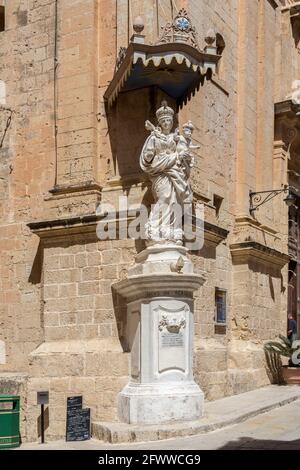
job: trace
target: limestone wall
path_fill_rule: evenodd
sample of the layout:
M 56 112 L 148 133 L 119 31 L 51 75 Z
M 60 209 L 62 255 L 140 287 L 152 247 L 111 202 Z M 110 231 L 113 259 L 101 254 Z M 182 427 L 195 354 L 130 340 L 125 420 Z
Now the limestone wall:
M 40 283 L 36 281 L 36 273 L 39 269 L 39 260 L 35 257 L 39 241 L 25 225 L 32 219 L 45 217 L 44 198 L 54 181 L 55 156 L 54 152 L 53 103 L 53 43 L 54 17 L 53 2 L 33 2 L 10 1 L 5 3 L 6 13 L 6 30 L 0 33 L 0 47 L 1 79 L 5 84 L 6 95 L 0 111 L 1 129 L 2 136 L 7 123 L 7 117 L 11 114 L 11 122 L 6 132 L 0 152 L 1 221 L 0 262 L 1 279 L 0 284 L 0 309 L 1 338 L 6 344 L 6 363 L 1 364 L 1 370 L 16 371 L 26 370 L 28 366 L 28 355 L 42 340 Z
M 26 226 L 29 222 L 72 218 L 94 214 L 100 199 L 110 202 L 127 193 L 133 202 L 149 201 L 146 185 L 138 170 L 136 157 L 146 134 L 141 123 L 163 95 L 137 92 L 120 98 L 116 114 L 107 115 L 103 95 L 113 75 L 119 46 L 127 46 L 133 19 L 138 14 L 144 18 L 146 41 L 156 41 L 159 27 L 171 18 L 171 3 L 161 0 L 157 16 L 153 0 L 132 1 L 128 28 L 127 1 L 108 0 L 63 0 L 56 5 L 54 0 L 8 0 L 6 4 L 6 30 L 0 33 L 0 339 L 0 394 L 2 372 L 27 373 L 27 439 L 37 439 L 39 409 L 36 405 L 36 390 L 50 389 L 50 423 L 48 438 L 64 436 L 66 396 L 83 393 L 85 406 L 92 406 L 93 419 L 116 420 L 116 395 L 127 380 L 129 355 L 123 342 L 124 305 L 112 296 L 111 284 L 122 277 L 140 247 L 132 241 L 100 242 L 83 229 L 71 234 L 65 226 L 64 235 L 40 239 Z M 287 269 L 278 262 L 276 252 L 286 253 L 287 231 L 287 210 L 280 196 L 256 213 L 257 222 L 249 215 L 249 190 L 271 189 L 286 182 L 287 154 L 274 145 L 274 102 L 284 99 L 290 90 L 291 80 L 299 72 L 299 55 L 293 36 L 288 10 L 281 12 L 282 2 L 263 0 L 177 0 L 175 5 L 187 8 L 197 29 L 202 48 L 207 30 L 212 27 L 222 36 L 225 46 L 218 74 L 205 84 L 178 114 L 179 125 L 191 118 L 195 125 L 194 137 L 200 148 L 193 173 L 193 189 L 198 202 L 204 203 L 206 220 L 215 226 L 225 228 L 230 234 L 224 239 L 207 243 L 202 251 L 191 255 L 197 269 L 207 272 L 207 282 L 196 295 L 195 324 L 195 376 L 209 400 L 267 384 L 262 348 L 264 341 L 286 330 Z M 227 290 L 227 324 L 225 334 L 215 333 L 215 287 Z M 263 255 L 232 258 L 231 245 L 254 241 L 273 250 L 266 260 Z M 215 208 L 216 196 L 222 201 L 220 208 Z M 121 126 L 125 119 L 127 123 L 126 132 Z M 135 127 L 134 116 L 139 116 L 139 122 Z

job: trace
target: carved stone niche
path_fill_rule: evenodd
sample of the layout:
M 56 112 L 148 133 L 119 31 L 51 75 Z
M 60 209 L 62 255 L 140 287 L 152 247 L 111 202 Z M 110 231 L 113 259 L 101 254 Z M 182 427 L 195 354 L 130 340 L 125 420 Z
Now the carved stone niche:
M 187 102 L 204 83 L 208 79 L 214 74 L 221 56 L 217 51 L 215 33 L 211 30 L 205 39 L 206 45 L 202 50 L 199 45 L 196 31 L 186 11 L 182 8 L 173 21 L 164 27 L 161 36 L 156 44 L 145 44 L 145 37 L 142 33 L 143 27 L 141 18 L 133 24 L 135 32 L 127 49 L 122 47 L 119 54 L 114 75 L 104 95 L 111 147 L 113 156 L 113 167 L 109 178 L 121 181 L 132 180 L 140 181 L 142 177 L 138 162 L 139 153 L 148 134 L 144 127 L 144 123 L 146 119 L 152 118 L 152 114 L 160 105 L 162 100 L 166 99 L 169 105 L 175 110 Z

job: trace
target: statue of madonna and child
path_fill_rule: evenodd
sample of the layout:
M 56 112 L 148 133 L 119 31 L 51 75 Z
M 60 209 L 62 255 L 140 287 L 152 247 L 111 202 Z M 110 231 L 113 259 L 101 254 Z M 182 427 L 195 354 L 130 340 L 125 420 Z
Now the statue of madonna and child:
M 152 183 L 152 191 L 155 203 L 152 207 L 148 221 L 145 227 L 146 239 L 154 243 L 164 241 L 182 244 L 183 235 L 182 224 L 183 209 L 191 208 L 193 195 L 189 181 L 190 173 L 194 163 L 193 149 L 200 148 L 192 144 L 192 134 L 194 127 L 191 121 L 183 125 L 183 136 L 179 132 L 179 128 L 172 132 L 173 126 L 174 110 L 168 106 L 167 102 L 163 101 L 161 106 L 156 113 L 159 126 L 157 127 L 146 120 L 146 129 L 152 132 L 144 144 L 140 157 L 140 165 L 143 171 L 147 173 Z

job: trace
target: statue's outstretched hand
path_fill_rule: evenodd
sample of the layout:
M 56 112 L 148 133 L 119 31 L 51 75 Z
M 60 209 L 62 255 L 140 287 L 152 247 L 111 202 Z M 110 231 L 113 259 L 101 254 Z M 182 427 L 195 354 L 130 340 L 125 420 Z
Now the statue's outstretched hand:
M 148 120 L 146 120 L 145 125 L 146 130 L 150 131 L 152 132 L 156 130 L 155 126 Z

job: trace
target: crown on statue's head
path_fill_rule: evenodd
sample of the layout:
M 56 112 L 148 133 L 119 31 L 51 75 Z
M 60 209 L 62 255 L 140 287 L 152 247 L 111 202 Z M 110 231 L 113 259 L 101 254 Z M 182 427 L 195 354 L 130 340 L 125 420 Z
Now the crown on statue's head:
M 159 121 L 164 118 L 167 117 L 172 117 L 173 119 L 174 114 L 174 110 L 170 107 L 168 105 L 166 101 L 162 101 L 161 106 L 157 111 L 156 114 L 156 116 L 158 120 Z
M 194 126 L 192 122 L 189 120 L 187 123 L 183 124 L 182 128 L 183 126 L 183 128 L 187 128 L 191 130 L 194 130 Z

